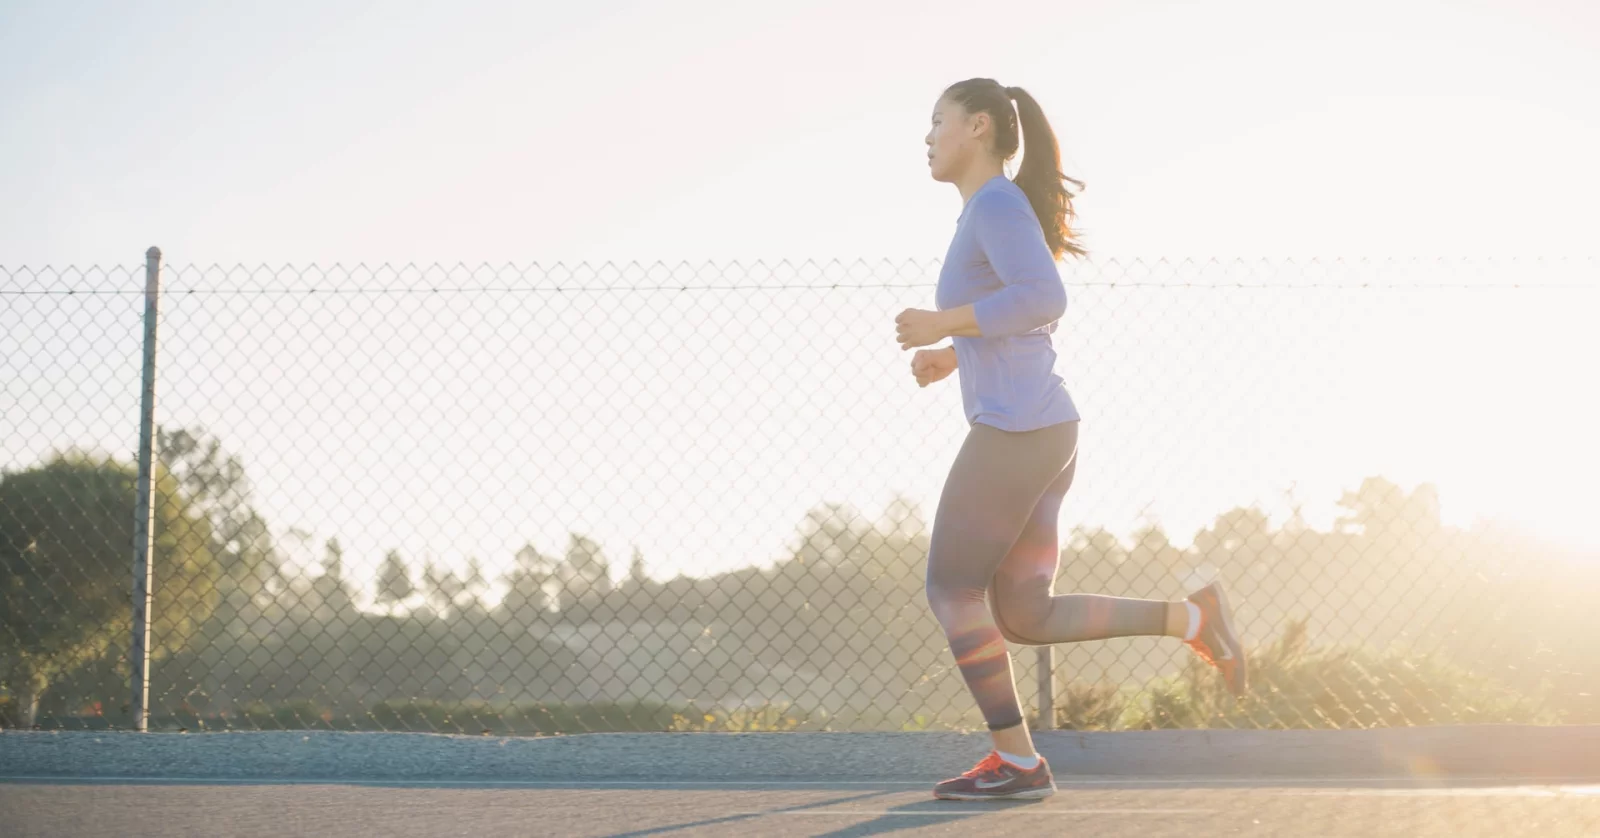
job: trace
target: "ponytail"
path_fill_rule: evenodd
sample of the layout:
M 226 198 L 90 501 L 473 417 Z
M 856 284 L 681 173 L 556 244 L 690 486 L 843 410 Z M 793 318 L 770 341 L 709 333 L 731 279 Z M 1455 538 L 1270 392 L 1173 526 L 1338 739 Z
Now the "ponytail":
M 1040 223 L 1052 256 L 1059 260 L 1065 253 L 1083 257 L 1087 252 L 1070 226 L 1076 218 L 1068 183 L 1082 191 L 1084 183 L 1066 176 L 1061 170 L 1058 141 L 1042 109 L 1032 96 L 1020 87 L 1004 87 L 992 79 L 974 78 L 951 85 L 944 94 L 947 99 L 961 105 L 969 114 L 987 112 L 995 125 L 994 150 L 1002 160 L 1008 160 L 1017 153 L 1025 137 L 1024 155 L 1013 181 L 1027 197 Z
M 1053 256 L 1059 259 L 1065 252 L 1080 257 L 1087 254 L 1070 227 L 1076 217 L 1067 183 L 1073 184 L 1080 192 L 1085 186 L 1081 181 L 1066 176 L 1061 170 L 1059 144 L 1050 124 L 1038 102 L 1021 87 L 1006 87 L 1005 94 L 1015 102 L 1024 154 L 1013 182 L 1024 192 L 1040 221 L 1046 241 Z

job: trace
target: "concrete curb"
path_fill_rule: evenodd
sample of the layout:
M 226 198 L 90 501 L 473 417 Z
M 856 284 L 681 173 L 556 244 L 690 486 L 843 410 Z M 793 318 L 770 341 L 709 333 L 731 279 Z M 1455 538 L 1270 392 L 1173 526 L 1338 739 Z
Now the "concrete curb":
M 1074 771 L 1116 776 L 1296 777 L 1300 778 L 1409 777 L 1600 778 L 1600 726 L 1549 727 L 1484 725 L 1336 731 L 1322 730 L 1190 730 L 1101 733 L 1056 732 L 1039 734 L 1039 748 L 1055 765 L 1072 766 Z
M 988 737 L 980 733 L 614 733 L 532 738 L 395 733 L 295 732 L 168 733 L 7 731 L 0 735 L 0 778 L 114 778 L 230 780 L 427 781 L 819 782 L 934 781 L 966 768 L 988 749 Z M 1600 727 L 1469 726 L 1343 731 L 1259 731 L 1203 730 L 1114 732 L 1039 732 L 1035 739 L 1059 778 L 1192 779 L 1501 779 L 1513 781 L 1600 779 Z

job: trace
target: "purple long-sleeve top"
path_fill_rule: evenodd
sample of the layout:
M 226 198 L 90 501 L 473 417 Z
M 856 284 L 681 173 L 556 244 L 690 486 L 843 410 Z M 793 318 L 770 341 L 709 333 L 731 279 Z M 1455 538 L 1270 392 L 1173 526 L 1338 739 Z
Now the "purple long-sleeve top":
M 953 337 L 965 413 L 970 423 L 984 423 L 1006 431 L 1026 431 L 1079 419 L 1078 411 L 1055 367 L 1057 358 L 1052 336 L 1067 306 L 1066 290 L 1031 204 L 1020 188 L 1006 177 L 995 177 L 982 186 L 965 204 L 938 279 L 935 299 L 940 311 L 971 304 L 982 338 Z

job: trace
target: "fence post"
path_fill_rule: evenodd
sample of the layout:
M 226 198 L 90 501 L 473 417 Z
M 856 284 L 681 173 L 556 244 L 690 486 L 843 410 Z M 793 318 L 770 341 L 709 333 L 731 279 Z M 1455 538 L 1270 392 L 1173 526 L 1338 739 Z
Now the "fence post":
M 133 632 L 130 654 L 132 666 L 132 708 L 135 730 L 146 733 L 148 726 L 149 650 L 150 614 L 153 580 L 153 515 L 154 420 L 161 251 L 152 246 L 146 253 L 146 274 L 140 431 L 134 529 Z
M 1050 730 L 1054 728 L 1054 694 L 1053 657 L 1054 647 L 1050 645 L 1037 646 L 1037 666 L 1039 719 L 1038 730 Z

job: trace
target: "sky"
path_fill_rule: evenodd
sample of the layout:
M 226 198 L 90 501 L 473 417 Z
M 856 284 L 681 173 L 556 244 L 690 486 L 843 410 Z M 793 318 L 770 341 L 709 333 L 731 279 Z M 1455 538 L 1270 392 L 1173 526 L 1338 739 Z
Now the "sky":
M 974 3 L 478 2 L 93 3 L 0 3 L 0 283 L 36 271 L 99 288 L 138 288 L 135 272 L 77 274 L 91 266 L 134 266 L 150 244 L 163 248 L 176 286 L 211 291 L 242 281 L 206 266 L 271 268 L 248 279 L 331 288 L 402 280 L 332 266 L 520 265 L 486 275 L 536 283 L 578 264 L 863 259 L 929 266 L 943 253 L 960 207 L 954 189 L 928 179 L 922 142 L 937 93 L 955 80 L 983 75 L 1032 91 L 1060 134 L 1067 172 L 1089 184 L 1076 206 L 1094 261 L 1068 280 L 1119 281 L 1165 259 L 1304 265 L 1340 260 L 1497 260 L 1488 282 L 1525 281 L 1516 260 L 1595 257 L 1600 195 L 1600 7 L 1588 2 L 1126 2 Z M 391 541 L 434 552 L 491 551 L 532 536 L 553 549 L 574 520 L 607 536 L 614 557 L 641 541 L 654 573 L 705 572 L 778 550 L 804 508 L 825 494 L 873 504 L 898 487 L 931 498 L 962 432 L 954 390 L 907 390 L 889 322 L 900 307 L 931 306 L 930 275 L 884 291 L 786 296 L 478 297 L 440 304 L 350 297 L 309 312 L 303 302 L 218 297 L 169 303 L 164 420 L 210 427 L 243 456 L 277 521 L 356 541 L 370 558 Z M 1101 470 L 1064 514 L 1130 526 L 1151 507 L 1184 532 L 1234 502 L 1260 501 L 1293 482 L 1329 508 L 1340 487 L 1376 471 L 1438 483 L 1457 521 L 1501 511 L 1562 538 L 1590 543 L 1575 474 L 1598 463 L 1578 421 L 1588 409 L 1573 385 L 1596 347 L 1580 314 L 1594 299 L 1595 271 L 1555 270 L 1590 292 L 1254 295 L 1082 289 L 1061 339 L 1069 386 L 1099 427 Z M 137 307 L 112 300 L 88 315 L 56 300 L 0 298 L 13 364 L 6 457 L 23 464 L 64 435 L 118 449 L 126 438 L 128 362 L 137 363 Z M 529 473 L 570 486 L 561 503 L 507 522 L 517 494 L 548 494 Z M 475 511 L 449 504 L 486 463 L 521 470 L 495 474 Z M 435 401 L 402 430 L 369 421 L 405 411 L 420 392 Z M 315 392 L 354 398 L 333 418 L 302 397 Z M 602 399 L 639 419 L 608 436 Z M 427 381 L 376 387 L 410 359 Z M 321 362 L 363 354 L 387 360 L 375 367 Z M 427 484 L 405 483 L 424 460 L 435 468 Z M 705 450 L 696 458 L 671 452 L 686 437 Z M 460 448 L 470 429 L 499 441 Z M 581 327 L 603 303 L 603 329 Z
M 927 178 L 922 141 L 937 93 L 954 80 L 983 75 L 1032 90 L 1061 133 L 1067 169 L 1090 185 L 1080 204 L 1087 241 L 1099 256 L 1593 255 L 1600 138 L 1600 9 L 1582 0 L 1421 0 L 1304 4 L 1245 1 L 1008 3 L 1003 17 L 975 3 L 481 2 L 10 2 L 0 5 L 0 184 L 0 250 L 7 265 L 127 263 L 154 243 L 179 262 L 233 264 L 435 262 L 941 255 L 959 199 Z

